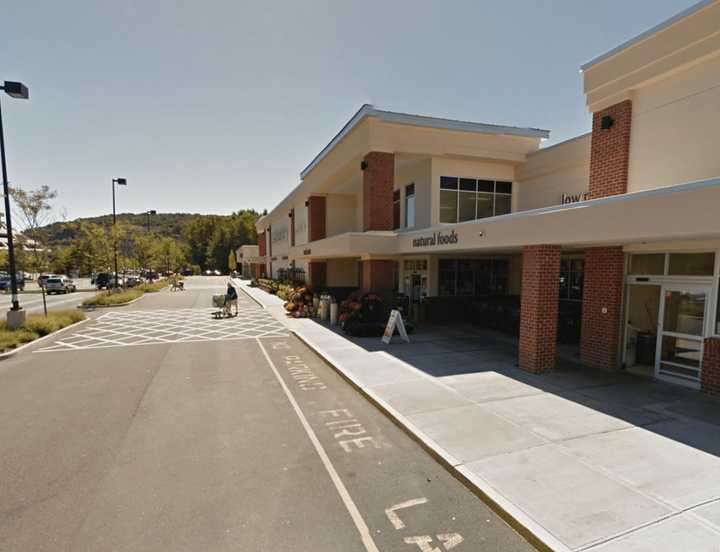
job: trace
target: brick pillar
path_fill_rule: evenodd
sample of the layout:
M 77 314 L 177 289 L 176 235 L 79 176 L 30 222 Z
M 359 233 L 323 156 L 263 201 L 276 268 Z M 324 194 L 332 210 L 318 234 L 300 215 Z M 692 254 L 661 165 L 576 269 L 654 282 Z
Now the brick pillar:
M 363 231 L 374 230 L 393 230 L 393 198 L 394 176 L 394 153 L 370 152 L 364 157 L 363 182 Z
M 327 262 L 323 261 L 310 261 L 308 264 L 308 268 L 309 282 L 315 291 L 320 291 L 327 286 Z
M 707 337 L 704 342 L 704 350 L 701 375 L 701 389 L 705 392 L 720 395 L 720 337 Z
M 258 233 L 257 238 L 259 250 L 259 256 L 263 257 L 266 256 L 266 236 L 265 231 Z
M 558 310 L 559 306 L 560 246 L 552 245 L 539 245 L 537 246 L 524 246 L 523 253 L 519 356 L 519 365 L 522 369 L 535 373 L 545 373 L 553 370 L 555 366 L 556 354 Z
M 624 283 L 624 255 L 622 247 L 587 248 L 585 255 L 581 337 L 580 352 L 582 362 L 589 366 L 610 370 L 618 368 L 620 341 L 620 322 L 622 318 L 622 291 Z
M 629 161 L 630 135 L 632 116 L 632 103 L 629 99 L 593 114 L 593 122 L 591 142 L 590 178 L 589 187 L 590 199 L 594 199 L 627 192 L 627 184 Z M 602 130 L 602 121 L 604 117 L 612 117 L 612 124 L 609 129 Z
M 364 260 L 362 263 L 362 289 L 363 293 L 373 292 L 377 293 L 387 300 L 391 297 L 394 287 L 394 271 L 395 261 L 389 260 Z
M 326 237 L 326 197 L 322 196 L 310 196 L 307 201 L 308 209 L 308 241 L 315 241 L 323 239 Z

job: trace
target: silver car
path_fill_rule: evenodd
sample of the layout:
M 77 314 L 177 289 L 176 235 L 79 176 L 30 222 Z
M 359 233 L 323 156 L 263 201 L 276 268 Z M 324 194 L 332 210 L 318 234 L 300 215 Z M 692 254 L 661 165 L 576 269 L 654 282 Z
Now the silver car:
M 48 294 L 57 293 L 67 293 L 76 291 L 76 286 L 72 279 L 62 276 L 54 276 L 46 279 L 46 291 Z

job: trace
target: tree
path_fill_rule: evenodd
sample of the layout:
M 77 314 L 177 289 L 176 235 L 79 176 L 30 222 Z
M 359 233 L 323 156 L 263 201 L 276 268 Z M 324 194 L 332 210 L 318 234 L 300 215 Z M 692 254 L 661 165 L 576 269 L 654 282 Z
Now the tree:
M 236 270 L 237 266 L 235 251 L 234 249 L 230 249 L 230 251 L 228 257 L 228 267 L 230 271 L 232 271 Z
M 82 221 L 79 225 L 78 231 L 68 254 L 71 264 L 75 266 L 82 274 L 90 274 L 95 271 L 104 270 L 109 270 L 112 264 L 112 242 L 107 232 L 101 227 L 95 224 Z
M 47 268 L 47 257 L 46 250 L 40 248 L 38 243 L 39 239 L 38 230 L 47 223 L 52 208 L 51 201 L 57 197 L 57 192 L 51 189 L 46 184 L 37 189 L 28 191 L 18 188 L 10 188 L 11 197 L 19 212 L 24 235 L 30 238 L 32 242 L 30 247 L 34 255 L 26 260 L 27 267 L 33 272 L 39 272 Z
M 171 271 L 176 270 L 187 263 L 187 256 L 181 245 L 175 240 L 169 237 L 164 237 L 157 241 L 155 245 L 155 251 L 157 267 L 161 271 Z

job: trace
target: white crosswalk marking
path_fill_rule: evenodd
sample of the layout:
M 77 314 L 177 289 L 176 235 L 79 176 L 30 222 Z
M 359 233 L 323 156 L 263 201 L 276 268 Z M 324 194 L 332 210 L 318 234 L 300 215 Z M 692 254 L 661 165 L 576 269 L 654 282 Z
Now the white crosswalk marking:
M 158 344 L 250 339 L 266 337 L 284 337 L 289 334 L 282 325 L 266 312 L 257 308 L 241 309 L 239 316 L 217 320 L 212 318 L 212 312 L 217 309 L 175 309 L 140 311 L 114 311 L 103 314 L 92 323 L 52 344 L 35 351 L 39 353 L 63 351 Z

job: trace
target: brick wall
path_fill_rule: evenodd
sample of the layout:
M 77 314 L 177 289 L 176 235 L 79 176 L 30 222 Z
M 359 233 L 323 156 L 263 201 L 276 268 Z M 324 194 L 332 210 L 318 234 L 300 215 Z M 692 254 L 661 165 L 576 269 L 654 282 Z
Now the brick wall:
M 523 253 L 520 331 L 519 354 L 519 365 L 522 369 L 535 373 L 543 373 L 551 371 L 555 367 L 559 294 L 560 256 L 560 247 L 553 245 L 540 245 L 538 246 L 524 246 Z
M 705 339 L 703 360 L 701 376 L 701 387 L 703 391 L 713 394 L 720 394 L 720 337 L 710 337 Z
M 622 291 L 624 283 L 624 254 L 621 247 L 588 248 L 585 253 L 585 264 L 582 315 L 581 342 L 580 350 L 582 362 L 587 365 L 605 369 L 613 369 L 618 368 L 620 340 L 620 329 L 622 317 Z
M 599 112 L 593 114 L 593 125 L 592 130 L 589 193 L 591 199 L 626 193 L 629 162 L 630 135 L 632 115 L 632 103 L 629 99 Z M 604 116 L 610 116 L 615 121 L 609 130 L 601 130 L 601 121 Z
M 373 292 L 380 294 L 385 299 L 389 300 L 394 288 L 395 266 L 395 261 L 389 260 L 366 260 L 362 262 L 362 290 L 364 293 Z
M 308 237 L 309 241 L 315 241 L 323 239 L 326 237 L 326 198 L 323 196 L 311 196 L 308 200 Z
M 266 256 L 266 235 L 264 231 L 260 233 L 259 232 L 257 237 L 259 250 L 259 256 L 263 257 Z
M 321 291 L 327 284 L 327 262 L 323 261 L 312 261 L 308 263 L 308 272 L 310 283 L 315 291 Z
M 363 231 L 374 230 L 393 230 L 394 155 L 389 153 L 371 152 L 365 156 L 364 161 L 367 165 L 363 172 Z

